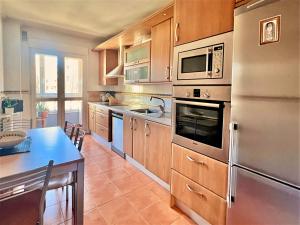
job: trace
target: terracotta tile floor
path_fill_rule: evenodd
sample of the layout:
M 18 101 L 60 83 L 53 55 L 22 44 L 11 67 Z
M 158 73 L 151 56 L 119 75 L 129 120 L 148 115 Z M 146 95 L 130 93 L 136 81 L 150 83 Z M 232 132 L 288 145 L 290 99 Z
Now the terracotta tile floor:
M 85 180 L 84 213 L 84 224 L 87 225 L 188 225 L 195 224 L 179 210 L 174 210 L 169 207 L 169 193 L 162 187 L 113 152 L 99 144 L 89 135 L 85 137 L 82 153 L 85 158 Z M 44 215 L 46 225 L 72 225 L 71 195 L 68 205 L 65 200 L 65 190 L 60 189 L 47 192 L 47 207 Z M 70 187 L 69 194 L 71 193 Z

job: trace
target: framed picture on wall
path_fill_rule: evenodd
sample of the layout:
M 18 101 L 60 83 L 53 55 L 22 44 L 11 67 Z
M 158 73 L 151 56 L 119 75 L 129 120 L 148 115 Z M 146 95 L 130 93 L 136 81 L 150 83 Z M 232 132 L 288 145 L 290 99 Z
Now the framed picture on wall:
M 259 23 L 260 37 L 260 45 L 262 45 L 277 42 L 279 41 L 280 37 L 281 16 L 279 15 L 276 16 L 262 20 L 261 19 Z

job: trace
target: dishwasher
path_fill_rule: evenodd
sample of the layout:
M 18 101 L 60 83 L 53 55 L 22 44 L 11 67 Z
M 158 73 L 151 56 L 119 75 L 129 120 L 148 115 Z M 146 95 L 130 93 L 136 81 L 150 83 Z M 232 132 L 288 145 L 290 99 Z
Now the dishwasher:
M 119 113 L 113 112 L 112 113 L 112 138 L 111 149 L 122 157 L 125 158 L 125 154 L 123 150 L 123 115 Z

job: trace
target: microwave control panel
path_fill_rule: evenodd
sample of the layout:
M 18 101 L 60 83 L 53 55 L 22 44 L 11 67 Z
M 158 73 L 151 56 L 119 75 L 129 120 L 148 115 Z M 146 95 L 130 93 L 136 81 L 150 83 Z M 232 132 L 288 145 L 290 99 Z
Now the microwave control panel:
M 223 56 L 224 44 L 219 44 L 221 45 L 216 45 L 212 47 L 212 61 L 211 74 L 211 78 L 222 78 L 223 74 Z

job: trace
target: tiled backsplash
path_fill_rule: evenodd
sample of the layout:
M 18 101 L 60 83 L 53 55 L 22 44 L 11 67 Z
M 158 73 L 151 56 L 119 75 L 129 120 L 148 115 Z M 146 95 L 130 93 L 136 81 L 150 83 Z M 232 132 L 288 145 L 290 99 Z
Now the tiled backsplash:
M 154 96 L 162 98 L 165 100 L 166 107 L 166 111 L 169 112 L 171 111 L 171 107 L 172 85 L 170 84 L 156 84 L 134 85 L 124 85 L 120 78 L 118 86 L 103 86 L 100 91 L 88 91 L 88 101 L 100 101 L 100 96 L 104 94 L 109 91 L 115 92 L 115 97 L 121 102 L 126 104 L 130 104 L 134 105 L 137 104 L 158 105 L 163 103 L 159 100 L 154 98 L 150 103 L 150 96 Z

